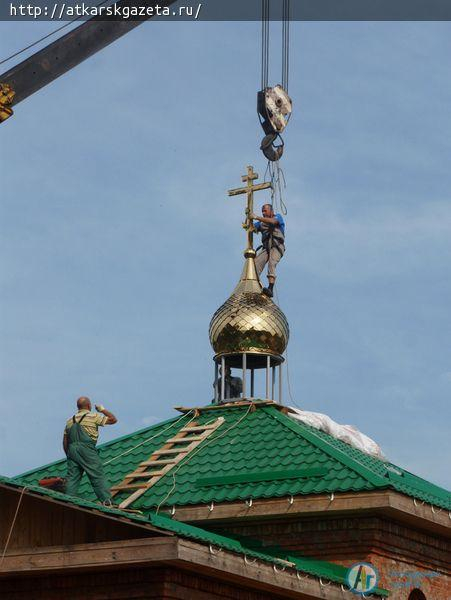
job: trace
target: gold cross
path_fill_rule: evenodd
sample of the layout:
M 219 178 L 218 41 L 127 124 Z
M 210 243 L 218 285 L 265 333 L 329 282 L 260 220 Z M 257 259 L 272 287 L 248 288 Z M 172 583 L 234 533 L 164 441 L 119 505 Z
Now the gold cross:
M 258 174 L 255 173 L 252 166 L 247 166 L 247 174 L 242 176 L 241 178 L 243 182 L 247 183 L 246 187 L 232 189 L 228 191 L 228 196 L 234 196 L 243 194 L 247 194 L 247 205 L 245 211 L 245 216 L 246 220 L 243 225 L 247 232 L 247 250 L 253 250 L 253 234 L 254 230 L 252 218 L 251 217 L 253 213 L 253 195 L 255 191 L 271 188 L 271 182 L 266 182 L 254 185 L 252 182 L 258 178 Z

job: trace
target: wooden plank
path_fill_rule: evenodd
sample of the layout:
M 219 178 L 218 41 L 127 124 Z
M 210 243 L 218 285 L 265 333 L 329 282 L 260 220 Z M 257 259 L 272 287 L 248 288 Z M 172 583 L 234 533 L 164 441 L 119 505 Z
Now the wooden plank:
M 163 465 L 170 464 L 174 462 L 174 459 L 163 459 L 161 460 L 151 460 L 140 463 L 140 466 L 158 466 Z
M 176 437 L 169 440 L 168 439 L 168 443 L 177 444 L 190 442 L 199 441 L 205 439 L 201 436 L 189 436 L 191 437 L 185 436 L 187 437 L 179 438 Z
M 244 584 L 245 579 L 254 578 L 253 588 L 267 591 L 277 597 L 283 597 L 296 599 L 319 598 L 326 600 L 342 600 L 350 595 L 342 592 L 340 584 L 329 582 L 325 585 L 316 577 L 297 578 L 293 569 L 287 568 L 284 572 L 280 566 L 275 571 L 273 564 L 258 560 L 253 564 L 253 558 L 249 558 L 250 566 L 245 562 L 242 556 L 233 554 L 224 550 L 211 556 L 209 546 L 202 546 L 187 539 L 180 539 L 179 548 L 179 563 L 187 568 L 194 567 L 197 571 L 206 575 L 211 573 L 211 568 L 215 569 L 218 574 L 227 573 L 227 581 Z
M 111 491 L 122 491 L 130 489 L 130 490 L 135 489 L 147 489 L 147 486 L 148 487 L 146 483 L 137 483 L 135 484 L 122 484 L 115 486 L 111 487 Z
M 208 426 L 192 426 L 186 427 L 181 430 L 181 432 L 187 433 L 192 432 L 199 432 L 213 429 L 215 428 L 210 425 Z
M 135 472 L 126 477 L 129 477 L 134 479 L 141 478 L 146 478 L 151 479 L 149 478 L 160 476 L 166 473 L 163 472 L 165 471 L 144 471 L 142 472 Z
M 195 407 L 197 408 L 178 406 L 174 407 L 174 409 L 180 412 L 185 413 L 189 413 L 193 411 L 193 410 L 199 414 L 205 412 L 221 410 L 225 408 L 243 408 L 241 407 L 252 405 L 256 408 L 264 406 L 272 405 L 276 408 L 282 412 L 286 412 L 286 407 L 279 404 L 272 400 L 240 400 L 242 401 L 237 401 L 201 407 Z
M 38 548 L 19 549 L 7 553 L 4 559 L 0 573 L 0 578 L 13 573 L 52 571 L 71 571 L 83 568 L 93 569 L 109 565 L 122 565 L 158 562 L 176 559 L 178 552 L 178 539 L 174 536 L 170 537 L 144 538 L 144 539 L 57 546 Z

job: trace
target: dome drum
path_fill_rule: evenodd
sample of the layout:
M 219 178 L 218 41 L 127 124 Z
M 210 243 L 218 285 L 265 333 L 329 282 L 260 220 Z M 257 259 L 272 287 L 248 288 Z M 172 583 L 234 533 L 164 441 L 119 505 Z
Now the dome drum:
M 232 368 L 242 368 L 243 360 L 243 354 L 246 353 L 246 358 L 247 368 L 252 369 L 264 369 L 268 367 L 268 358 L 269 360 L 269 366 L 273 367 L 281 365 L 284 361 L 284 358 L 280 355 L 272 355 L 265 353 L 256 353 L 253 351 L 245 352 L 230 354 L 226 353 L 216 354 L 213 359 L 217 364 L 221 364 L 221 361 L 224 356 L 226 364 Z
M 224 354 L 215 356 L 214 400 L 215 404 L 219 403 L 244 400 L 258 400 L 262 399 L 276 401 L 276 395 L 280 405 L 282 401 L 282 364 L 284 360 L 281 355 L 257 354 L 244 352 L 240 354 Z M 256 372 L 264 369 L 263 393 L 256 394 Z M 239 369 L 241 377 L 232 374 L 232 368 Z

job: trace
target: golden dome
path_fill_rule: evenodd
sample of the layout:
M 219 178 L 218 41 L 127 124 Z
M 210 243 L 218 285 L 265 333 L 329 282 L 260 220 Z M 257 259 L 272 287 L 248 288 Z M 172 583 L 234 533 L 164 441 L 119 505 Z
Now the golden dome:
M 224 304 L 216 311 L 211 320 L 209 330 L 210 341 L 216 356 L 246 353 L 277 356 L 282 355 L 286 348 L 289 337 L 289 327 L 285 315 L 271 299 L 262 293 L 262 288 L 256 272 L 254 261 L 255 251 L 249 248 L 245 253 L 246 260 L 241 278 L 232 294 Z

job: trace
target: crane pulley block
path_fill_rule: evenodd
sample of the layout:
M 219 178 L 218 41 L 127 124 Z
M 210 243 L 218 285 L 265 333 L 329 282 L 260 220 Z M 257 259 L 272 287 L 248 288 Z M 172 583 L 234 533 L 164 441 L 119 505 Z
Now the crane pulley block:
M 273 87 L 268 87 L 263 90 L 258 92 L 257 103 L 257 108 L 259 113 L 263 120 L 262 126 L 266 134 L 274 133 L 278 134 L 282 133 L 286 126 L 290 117 L 292 110 L 292 102 L 287 93 L 281 85 L 277 85 Z
M 257 110 L 260 118 L 260 122 L 265 134 L 260 147 L 264 155 L 268 160 L 273 162 L 279 160 L 283 153 L 283 141 L 280 135 L 284 130 L 289 120 L 292 110 L 292 102 L 284 88 L 280 84 L 273 87 L 267 87 L 257 93 Z M 280 144 L 276 146 L 275 142 L 278 137 L 280 140 Z

